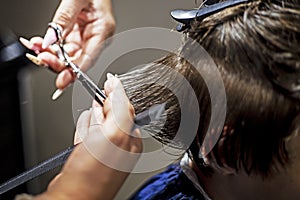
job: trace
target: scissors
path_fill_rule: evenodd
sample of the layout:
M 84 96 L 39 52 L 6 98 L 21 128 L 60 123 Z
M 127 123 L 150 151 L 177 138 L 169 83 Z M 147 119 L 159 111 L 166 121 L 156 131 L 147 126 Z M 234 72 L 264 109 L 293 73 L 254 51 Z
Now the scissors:
M 56 35 L 57 41 L 53 44 L 57 44 L 58 47 L 59 45 L 59 51 L 57 51 L 57 56 L 64 62 L 66 66 L 71 68 L 74 73 L 76 74 L 77 78 L 88 92 L 102 107 L 105 99 L 107 98 L 103 91 L 99 89 L 99 88 L 88 76 L 88 75 L 81 71 L 79 67 L 71 61 L 71 60 L 68 54 L 65 50 L 64 48 L 64 44 L 62 36 L 62 28 L 57 24 L 53 22 L 51 22 L 47 25 L 54 30 Z M 151 121 L 155 121 L 159 119 L 165 109 L 166 103 L 161 103 L 163 104 L 159 104 L 151 106 L 150 109 L 137 114 L 134 120 L 134 124 L 132 128 L 132 130 L 149 124 Z
M 57 52 L 57 57 L 58 55 L 59 59 L 63 61 L 67 67 L 70 67 L 74 73 L 75 73 L 77 78 L 81 83 L 90 95 L 102 106 L 103 106 L 103 101 L 107 98 L 103 91 L 99 89 L 99 87 L 83 72 L 80 69 L 77 65 L 72 62 L 70 57 L 64 48 L 64 42 L 62 36 L 62 28 L 57 24 L 53 22 L 51 22 L 47 25 L 54 30 L 56 35 L 56 39 L 57 39 L 55 43 L 60 48 Z

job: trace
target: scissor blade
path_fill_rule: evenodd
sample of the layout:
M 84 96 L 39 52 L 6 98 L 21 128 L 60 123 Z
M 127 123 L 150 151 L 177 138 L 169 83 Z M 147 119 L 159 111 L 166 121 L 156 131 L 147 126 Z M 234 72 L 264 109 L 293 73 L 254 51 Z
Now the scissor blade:
M 106 97 L 102 91 L 92 82 L 87 79 L 89 77 L 85 76 L 82 76 L 86 74 L 78 73 L 80 74 L 77 74 L 78 79 L 82 85 L 90 95 L 93 98 L 102 106 L 103 106 L 103 100 L 107 98 Z
M 72 62 L 68 62 L 68 64 L 76 75 L 78 80 L 79 80 L 84 87 L 90 95 L 93 98 L 101 105 L 103 106 L 103 100 L 107 98 L 103 91 L 101 91 L 97 85 L 89 78 L 89 76 L 80 70 L 79 67 Z M 66 57 L 68 58 L 67 54 Z
M 0 195 L 24 183 L 38 176 L 43 174 L 48 171 L 64 164 L 69 156 L 73 150 L 75 146 L 72 146 L 50 158 L 50 159 L 44 161 L 30 169 L 15 177 L 9 180 L 0 186 Z

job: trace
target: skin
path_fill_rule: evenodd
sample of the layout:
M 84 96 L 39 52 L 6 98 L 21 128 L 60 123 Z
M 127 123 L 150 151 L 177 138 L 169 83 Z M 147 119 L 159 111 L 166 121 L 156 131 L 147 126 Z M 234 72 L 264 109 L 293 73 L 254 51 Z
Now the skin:
M 108 75 L 108 80 L 105 84 L 104 90 L 108 97 L 105 101 L 103 109 L 94 103 L 93 110 L 84 112 L 79 119 L 75 136 L 75 143 L 83 142 L 77 146 L 60 173 L 49 185 L 47 191 L 34 198 L 37 199 L 103 199 L 112 199 L 115 195 L 125 180 L 130 171 L 130 167 L 133 168 L 138 159 L 138 155 L 132 159 L 118 155 L 114 155 L 114 164 L 119 165 L 127 164 L 127 171 L 119 171 L 102 163 L 97 156 L 99 152 L 107 156 L 111 156 L 111 152 L 104 148 L 108 140 L 118 148 L 120 148 L 130 153 L 140 153 L 142 150 L 142 144 L 140 138 L 138 129 L 133 132 L 135 137 L 130 136 L 133 121 L 134 111 L 119 80 L 111 75 Z M 86 70 L 91 67 L 103 47 L 103 42 L 114 33 L 115 25 L 115 21 L 112 12 L 110 0 L 80 0 L 76 1 L 72 0 L 62 0 L 52 20 L 62 28 L 63 32 L 63 38 L 65 42 L 65 49 L 71 57 L 73 62 L 79 66 L 82 70 Z M 56 38 L 53 30 L 49 28 L 44 37 L 33 37 L 28 40 L 22 39 L 21 41 L 24 45 L 35 52 L 40 60 L 58 74 L 56 81 L 57 88 L 62 89 L 75 80 L 75 77 L 69 68 L 65 68 L 64 63 L 59 60 L 51 44 L 55 42 Z M 112 110 L 118 110 L 117 116 Z
M 129 172 L 120 171 L 112 168 L 102 163 L 95 153 L 100 152 L 105 155 L 112 156 L 111 151 L 105 148 L 107 143 L 107 138 L 113 144 L 127 152 L 137 154 L 142 151 L 142 143 L 139 137 L 140 134 L 138 130 L 133 131 L 134 137 L 130 134 L 134 115 L 134 110 L 127 97 L 119 79 L 109 74 L 108 80 L 105 84 L 105 92 L 108 97 L 105 101 L 103 109 L 96 103 L 94 103 L 93 109 L 89 111 L 85 111 L 80 117 L 77 124 L 77 128 L 75 136 L 75 143 L 80 143 L 76 148 L 64 166 L 61 172 L 49 185 L 47 191 L 34 198 L 38 200 L 57 199 L 63 200 L 68 199 L 76 200 L 77 199 L 87 199 L 91 200 L 96 199 L 112 199 L 116 194 L 129 174 Z M 132 159 L 122 156 L 114 155 L 115 164 L 122 165 L 125 163 L 133 168 L 139 158 Z M 118 116 L 113 112 L 114 108 L 118 110 Z
M 63 32 L 62 36 L 65 42 L 65 49 L 72 58 L 73 62 L 79 66 L 84 71 L 91 67 L 100 53 L 107 39 L 114 34 L 115 26 L 115 21 L 112 12 L 111 0 L 62 0 L 52 20 L 62 28 Z M 62 62 L 56 57 L 55 52 L 50 45 L 56 41 L 56 37 L 52 29 L 48 28 L 44 37 L 33 37 L 26 41 L 25 40 L 21 41 L 26 47 L 36 52 L 39 58 L 52 67 L 54 71 L 58 72 L 56 83 L 57 88 L 62 89 L 64 88 L 74 81 L 75 77 L 70 69 L 65 68 L 64 63 Z
M 248 200 L 266 200 L 264 199 L 280 200 L 287 199 L 296 200 L 300 198 L 300 194 L 299 190 L 300 184 L 300 177 L 299 173 L 300 161 L 299 154 L 300 156 L 300 147 L 299 142 L 300 138 L 298 134 L 295 134 L 291 139 L 287 146 L 291 159 L 290 163 L 286 164 L 285 168 L 267 178 L 263 178 L 259 175 L 254 174 L 249 176 L 241 169 L 238 173 L 227 174 L 217 171 L 211 176 L 206 176 L 191 163 L 191 165 L 198 177 L 200 183 L 208 194 L 213 200 L 241 200 L 239 199 Z

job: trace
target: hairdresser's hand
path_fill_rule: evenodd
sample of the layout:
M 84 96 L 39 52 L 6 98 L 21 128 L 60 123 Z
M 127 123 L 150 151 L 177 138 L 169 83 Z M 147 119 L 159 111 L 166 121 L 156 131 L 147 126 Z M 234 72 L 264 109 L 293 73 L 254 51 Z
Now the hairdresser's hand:
M 103 42 L 114 33 L 115 25 L 115 21 L 112 13 L 111 0 L 62 0 L 54 16 L 52 21 L 61 26 L 63 30 L 63 37 L 66 43 L 65 48 L 76 64 L 84 71 L 93 65 L 104 44 Z M 37 53 L 39 58 L 49 65 L 53 70 L 59 73 L 56 80 L 56 84 L 57 88 L 63 89 L 69 84 L 74 81 L 74 75 L 70 69 L 65 68 L 63 62 L 59 61 L 51 47 L 47 48 L 54 42 L 57 40 L 54 32 L 50 27 L 43 38 L 39 37 L 34 37 L 27 41 L 23 39 L 21 41 L 24 45 Z
M 74 200 L 81 199 L 87 199 L 91 200 L 98 199 L 113 199 L 128 175 L 135 165 L 139 157 L 139 154 L 142 150 L 142 145 L 138 129 L 131 133 L 133 122 L 134 112 L 133 108 L 125 94 L 124 90 L 120 82 L 117 78 L 109 76 L 109 80 L 105 84 L 105 91 L 108 97 L 105 101 L 103 108 L 95 104 L 93 108 L 89 111 L 84 112 L 80 117 L 77 124 L 77 129 L 74 143 L 81 142 L 71 155 L 64 167 L 60 175 L 56 177 L 48 187 L 47 191 L 41 195 L 36 199 L 70 199 Z M 120 167 L 125 171 L 119 171 Z M 133 133 L 135 137 L 129 135 Z

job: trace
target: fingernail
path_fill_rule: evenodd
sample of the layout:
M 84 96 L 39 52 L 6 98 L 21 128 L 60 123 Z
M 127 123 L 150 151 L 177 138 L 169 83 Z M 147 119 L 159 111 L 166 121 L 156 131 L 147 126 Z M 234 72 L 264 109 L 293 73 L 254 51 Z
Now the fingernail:
M 52 28 L 48 28 L 47 32 L 46 33 L 42 44 L 42 48 L 44 49 L 48 47 L 57 41 L 56 33 L 55 32 Z
M 35 56 L 28 53 L 26 53 L 26 57 L 32 62 L 37 65 L 43 67 L 49 67 L 48 64 L 47 64 L 44 62 L 39 58 Z
M 22 37 L 20 37 L 19 40 L 26 48 L 31 49 L 32 49 L 33 46 L 30 42 L 30 41 Z
M 111 73 L 107 73 L 107 79 L 109 79 L 113 77 L 114 77 Z
M 52 100 L 56 100 L 57 99 L 61 96 L 64 91 L 64 89 L 58 89 L 53 93 L 52 98 Z
M 35 53 L 39 53 L 39 47 L 38 47 L 33 44 L 28 40 L 22 37 L 20 37 L 19 40 L 25 47 L 33 51 L 35 51 Z

